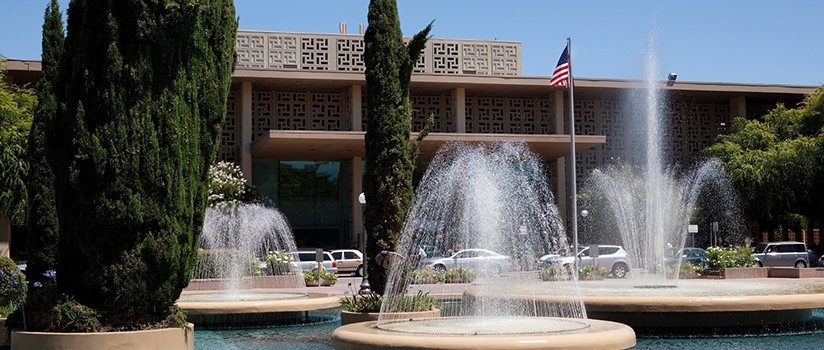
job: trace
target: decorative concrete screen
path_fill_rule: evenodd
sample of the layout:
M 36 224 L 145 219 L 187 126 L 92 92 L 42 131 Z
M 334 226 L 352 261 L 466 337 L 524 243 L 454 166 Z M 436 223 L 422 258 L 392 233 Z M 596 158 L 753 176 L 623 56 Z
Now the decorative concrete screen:
M 607 143 L 600 147 L 577 156 L 576 166 L 578 174 L 585 178 L 595 167 L 620 162 L 639 165 L 644 153 L 629 154 L 628 150 L 637 149 L 642 141 L 643 131 L 627 129 L 626 125 L 633 125 L 630 120 L 634 114 L 630 105 L 622 101 L 602 100 L 575 100 L 576 122 L 576 134 L 593 135 L 606 135 Z M 729 130 L 730 120 L 728 103 L 681 101 L 669 105 L 666 109 L 669 113 L 662 127 L 669 136 L 668 143 L 664 145 L 667 156 L 670 160 L 683 166 L 690 166 L 701 157 L 703 149 L 713 143 L 717 136 Z
M 221 137 L 218 155 L 218 160 L 239 163 L 240 158 L 239 153 L 239 133 L 237 121 L 238 121 L 237 105 L 239 93 L 235 91 L 231 91 L 228 96 L 227 101 L 227 112 L 226 119 L 221 132 Z
M 316 71 L 364 72 L 363 56 L 364 46 L 362 35 L 315 34 L 275 32 L 238 31 L 236 40 L 237 68 L 244 69 L 265 69 Z M 427 45 L 414 70 L 417 74 L 444 74 L 510 76 L 520 75 L 521 42 L 438 39 L 432 38 Z
M 554 109 L 552 99 L 530 98 L 487 97 L 479 96 L 466 96 L 466 131 L 472 133 L 501 133 L 524 134 L 554 134 Z

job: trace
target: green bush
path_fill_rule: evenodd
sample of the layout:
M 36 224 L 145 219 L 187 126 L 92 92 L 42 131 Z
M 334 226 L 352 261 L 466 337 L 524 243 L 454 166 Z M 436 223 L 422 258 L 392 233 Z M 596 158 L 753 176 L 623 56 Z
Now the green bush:
M 218 162 L 210 166 L 209 171 L 209 185 L 208 190 L 209 196 L 208 201 L 210 206 L 227 207 L 234 207 L 241 203 L 246 191 L 246 180 L 243 176 L 240 167 L 230 162 Z
M 707 249 L 708 255 L 707 267 L 710 273 L 717 273 L 724 268 L 749 267 L 753 267 L 757 265 L 756 259 L 752 256 L 753 252 L 753 247 L 742 246 L 740 247 L 710 247 Z
M 70 300 L 59 304 L 55 308 L 55 318 L 53 328 L 58 329 L 64 332 L 95 332 L 99 330 L 101 326 L 99 320 L 100 314 L 93 309 L 75 301 Z
M 313 282 L 329 281 L 333 284 L 337 283 L 338 279 L 337 275 L 322 268 L 316 268 L 308 272 L 304 273 L 304 280 L 306 283 Z
M 293 259 L 292 255 L 282 250 L 276 251 L 269 251 L 265 259 L 268 267 L 270 275 L 287 275 L 292 273 L 294 259 Z
M 548 266 L 543 269 L 538 271 L 540 279 L 544 281 L 567 280 L 572 274 L 572 269 L 568 266 L 559 267 L 557 266 Z
M 237 23 L 233 2 L 229 0 L 165 1 L 122 0 L 118 1 L 73 1 L 69 4 L 67 33 L 55 85 L 57 111 L 46 128 L 49 142 L 48 161 L 54 173 L 55 201 L 60 230 L 58 239 L 57 286 L 68 298 L 97 312 L 103 328 L 154 327 L 165 322 L 182 289 L 187 286 L 197 263 L 198 243 L 208 199 L 209 166 L 213 163 L 219 144 L 220 129 L 224 122 L 235 53 L 234 49 Z
M 474 270 L 462 267 L 452 268 L 446 271 L 437 271 L 430 267 L 424 267 L 419 269 L 413 270 L 410 274 L 411 283 L 416 284 L 452 283 L 470 283 L 475 280 L 477 274 Z
M 243 276 L 257 276 L 261 274 L 260 265 L 258 259 L 254 255 L 237 250 L 227 249 L 214 249 L 210 250 L 202 250 L 198 251 L 198 259 L 195 271 L 195 278 L 231 278 L 231 271 L 223 267 L 233 265 L 238 266 L 242 265 L 248 267 L 242 273 Z
M 384 302 L 386 302 L 388 312 L 415 312 L 432 310 L 436 308 L 438 304 L 437 299 L 419 290 L 416 295 L 405 295 L 388 298 L 384 298 L 377 294 L 373 293 L 362 295 L 353 292 L 352 297 L 345 297 L 341 299 L 341 305 L 351 312 L 372 313 L 380 312 Z
M 0 256 L 0 316 L 6 317 L 19 307 L 24 303 L 27 290 L 27 285 L 25 276 L 21 273 L 16 264 L 12 260 L 7 257 Z
M 579 279 L 601 279 L 606 277 L 610 274 L 610 270 L 600 266 L 594 267 L 591 265 L 585 265 L 579 267 L 578 271 L 578 275 Z

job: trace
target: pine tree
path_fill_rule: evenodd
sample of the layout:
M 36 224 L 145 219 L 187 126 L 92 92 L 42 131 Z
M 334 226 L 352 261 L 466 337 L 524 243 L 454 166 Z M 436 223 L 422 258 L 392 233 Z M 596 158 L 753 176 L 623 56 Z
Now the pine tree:
M 111 0 L 105 1 L 73 0 L 68 7 L 68 28 L 56 86 L 58 111 L 49 130 L 49 160 L 55 176 L 55 196 L 60 229 L 58 249 L 57 287 L 68 299 L 96 310 L 103 326 L 130 328 L 139 323 L 155 323 L 164 320 L 192 274 L 207 200 L 208 168 L 215 158 L 220 128 L 223 124 L 233 62 L 237 22 L 232 0 Z
M 27 213 L 28 229 L 28 245 L 29 257 L 27 261 L 27 273 L 29 283 L 42 282 L 46 271 L 55 269 L 56 257 L 56 247 L 58 236 L 58 225 L 54 199 L 53 174 L 47 160 L 48 149 L 46 135 L 46 128 L 56 112 L 56 102 L 52 86 L 57 75 L 58 63 L 63 51 L 64 32 L 62 18 L 57 0 L 52 0 L 45 11 L 42 37 L 42 69 L 43 75 L 37 86 L 38 103 L 28 140 L 29 170 L 27 183 L 28 189 L 28 209 Z M 37 292 L 37 288 L 29 288 L 30 292 Z
M 367 257 L 372 258 L 382 251 L 393 250 L 407 214 L 411 207 L 412 195 L 412 176 L 416 154 L 415 145 L 410 139 L 412 128 L 412 109 L 409 97 L 409 88 L 412 70 L 426 43 L 432 24 L 414 36 L 408 45 L 404 44 L 395 0 L 372 0 L 369 5 L 368 16 L 368 27 L 364 37 L 365 45 L 364 59 L 365 65 L 368 125 L 365 138 L 366 154 L 366 170 L 364 178 L 364 185 L 367 201 L 364 217 L 367 234 Z M 369 263 L 369 279 L 373 291 L 382 294 L 385 286 L 386 278 L 385 268 Z

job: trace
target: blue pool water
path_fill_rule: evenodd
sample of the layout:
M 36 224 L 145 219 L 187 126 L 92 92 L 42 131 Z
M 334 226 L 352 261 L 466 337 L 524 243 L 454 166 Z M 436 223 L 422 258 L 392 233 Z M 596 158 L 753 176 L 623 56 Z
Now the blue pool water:
M 340 324 L 337 310 L 310 313 L 308 322 L 300 325 L 254 328 L 218 329 L 198 329 L 195 333 L 195 348 L 199 350 L 238 349 L 260 350 L 265 349 L 294 350 L 321 350 L 332 349 L 331 334 Z M 809 324 L 784 327 L 781 331 L 764 335 L 755 335 L 751 331 L 713 336 L 701 335 L 686 336 L 682 335 L 662 335 L 640 334 L 636 349 L 723 349 L 727 350 L 748 349 L 824 350 L 824 310 L 815 310 L 814 314 L 815 320 Z

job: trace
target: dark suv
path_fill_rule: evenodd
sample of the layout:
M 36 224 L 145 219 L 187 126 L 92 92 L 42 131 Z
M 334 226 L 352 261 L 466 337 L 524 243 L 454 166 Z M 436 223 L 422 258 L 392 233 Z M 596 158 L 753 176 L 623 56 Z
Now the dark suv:
M 769 243 L 760 243 L 755 249 L 753 256 L 757 259 L 757 263 L 759 267 L 789 267 L 804 268 L 810 266 L 808 259 L 806 244 L 802 242 L 771 242 Z

